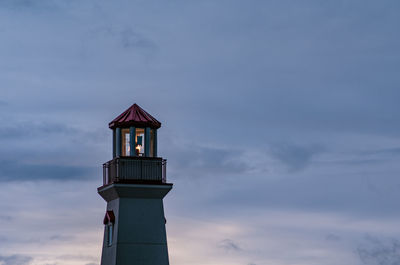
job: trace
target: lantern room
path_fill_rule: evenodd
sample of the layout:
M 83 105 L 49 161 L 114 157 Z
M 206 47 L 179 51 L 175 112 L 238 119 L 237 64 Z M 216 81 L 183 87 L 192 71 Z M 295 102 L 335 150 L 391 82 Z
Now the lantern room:
M 133 105 L 108 124 L 113 133 L 113 159 L 103 164 L 103 185 L 108 185 L 114 183 L 128 183 L 161 184 L 166 183 L 166 159 L 157 156 L 157 130 L 161 127 L 161 123 L 148 113 L 136 104 Z
M 133 105 L 121 114 L 111 122 L 109 124 L 109 128 L 113 130 L 113 158 L 118 157 L 157 157 L 157 129 L 161 128 L 161 123 L 135 103 Z

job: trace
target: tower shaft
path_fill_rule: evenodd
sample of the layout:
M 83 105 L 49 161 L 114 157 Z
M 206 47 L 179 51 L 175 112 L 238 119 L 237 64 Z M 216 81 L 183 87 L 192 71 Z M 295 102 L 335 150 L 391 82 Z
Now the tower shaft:
M 108 223 L 105 227 L 101 263 L 101 265 L 169 265 L 164 212 L 162 200 L 172 187 L 172 184 L 161 184 L 157 185 L 151 184 L 114 184 L 100 187 L 97 192 L 107 201 L 107 212 L 112 212 L 115 219 L 106 221 L 112 221 L 115 223 Z

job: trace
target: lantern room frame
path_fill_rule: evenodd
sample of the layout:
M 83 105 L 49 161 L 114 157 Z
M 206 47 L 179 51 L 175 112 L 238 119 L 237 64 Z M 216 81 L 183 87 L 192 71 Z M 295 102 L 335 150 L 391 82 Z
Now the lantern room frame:
M 136 156 L 153 157 L 157 157 L 158 148 L 157 143 L 157 130 L 149 127 L 141 127 L 143 128 L 131 126 L 127 128 L 116 127 L 118 128 L 113 129 L 113 158 L 117 157 L 128 156 L 134 157 Z M 129 130 L 129 155 L 122 151 L 124 147 L 123 145 L 124 139 L 122 138 L 126 135 L 122 132 L 125 130 Z M 137 140 L 137 133 L 138 129 L 144 130 L 144 141 L 142 138 L 142 144 L 139 144 Z M 143 155 L 138 154 L 136 150 L 139 145 L 142 146 L 144 145 L 144 151 Z

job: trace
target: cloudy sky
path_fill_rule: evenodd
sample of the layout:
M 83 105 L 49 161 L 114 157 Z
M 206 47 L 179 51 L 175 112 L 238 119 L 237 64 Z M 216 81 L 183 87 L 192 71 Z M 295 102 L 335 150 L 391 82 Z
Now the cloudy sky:
M 107 123 L 135 102 L 163 123 L 159 133 L 159 154 L 168 159 L 168 179 L 175 187 L 164 199 L 170 260 L 171 265 L 400 265 L 400 104 L 400 36 L 400 2 L 396 0 L 329 0 L 325 1 L 253 0 L 156 1 L 132 0 L 0 0 L 0 208 L 0 265 L 92 265 L 100 263 L 105 203 L 95 190 L 102 182 L 101 164 L 111 159 L 111 133 Z

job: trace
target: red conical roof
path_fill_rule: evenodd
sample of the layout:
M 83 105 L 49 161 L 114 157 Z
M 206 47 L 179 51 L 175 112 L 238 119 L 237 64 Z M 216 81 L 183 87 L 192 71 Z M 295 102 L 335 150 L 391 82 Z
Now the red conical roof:
M 124 112 L 121 114 L 111 122 L 109 124 L 109 129 L 113 129 L 117 127 L 127 127 L 132 126 L 144 128 L 145 127 L 149 127 L 155 129 L 157 129 L 161 127 L 161 123 L 148 113 L 135 103 L 129 108 Z

